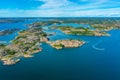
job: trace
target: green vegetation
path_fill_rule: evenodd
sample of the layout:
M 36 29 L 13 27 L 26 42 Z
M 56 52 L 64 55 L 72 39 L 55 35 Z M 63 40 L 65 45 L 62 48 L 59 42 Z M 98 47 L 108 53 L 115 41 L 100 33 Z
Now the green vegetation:
M 0 44 L 0 47 L 5 47 L 7 45 L 5 44 Z
M 9 54 L 7 55 L 15 55 L 16 51 L 8 49 L 4 50 Z
M 14 40 L 12 41 L 14 44 L 18 44 L 20 42 L 18 40 Z
M 16 38 L 16 39 L 25 38 L 28 36 L 19 36 L 17 37 Z
M 64 45 L 60 43 L 61 44 L 56 44 L 52 46 L 62 48 L 64 47 Z
M 69 34 L 80 35 L 93 36 L 107 36 L 108 34 L 104 31 L 96 30 L 92 30 L 89 28 L 77 27 L 77 28 L 69 26 L 56 26 L 56 28 L 62 30 L 64 33 Z M 53 27 L 55 27 L 54 25 Z

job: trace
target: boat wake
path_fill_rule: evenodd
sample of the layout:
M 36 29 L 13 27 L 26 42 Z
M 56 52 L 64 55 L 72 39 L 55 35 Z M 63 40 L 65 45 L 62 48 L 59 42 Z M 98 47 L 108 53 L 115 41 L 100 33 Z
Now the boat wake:
M 97 45 L 101 43 L 101 41 L 92 46 L 92 48 L 96 49 L 97 50 L 106 50 L 104 48 L 100 48 L 96 47 Z
M 94 49 L 99 50 L 106 50 L 103 48 L 98 48 L 94 46 L 92 46 Z

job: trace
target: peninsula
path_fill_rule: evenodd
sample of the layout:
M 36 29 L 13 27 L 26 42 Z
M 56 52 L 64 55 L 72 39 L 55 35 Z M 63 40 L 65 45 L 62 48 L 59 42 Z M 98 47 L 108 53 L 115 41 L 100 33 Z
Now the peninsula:
M 42 49 L 39 44 L 42 42 L 46 41 L 49 39 L 46 37 L 46 33 L 43 32 L 41 28 L 37 27 L 33 28 L 30 28 L 26 30 L 22 31 L 21 31 L 17 34 L 20 34 L 12 41 L 11 42 L 13 43 L 6 45 L 0 45 L 0 58 L 4 63 L 4 65 L 9 65 L 14 64 L 20 60 L 20 57 L 32 57 L 32 54 L 36 53 L 41 51 Z

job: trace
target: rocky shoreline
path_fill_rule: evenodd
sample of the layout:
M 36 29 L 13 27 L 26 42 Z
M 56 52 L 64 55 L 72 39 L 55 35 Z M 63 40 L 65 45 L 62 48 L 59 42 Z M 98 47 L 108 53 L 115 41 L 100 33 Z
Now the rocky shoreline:
M 1 44 L 0 45 L 0 60 L 3 61 L 4 66 L 5 65 L 11 65 L 16 63 L 20 61 L 20 57 L 28 57 L 26 58 L 32 57 L 32 55 L 41 51 L 42 51 L 42 49 L 39 44 L 39 43 L 46 42 L 48 39 L 46 33 L 44 33 L 42 29 L 40 27 L 36 27 L 34 28 L 30 28 L 26 30 L 21 31 L 17 34 L 19 34 L 15 39 L 10 42 L 12 43 L 7 45 Z
M 48 36 L 52 36 L 44 32 L 42 28 L 38 26 L 36 27 L 32 27 L 26 30 L 25 30 L 19 32 L 17 37 L 13 40 L 12 39 L 11 44 L 5 45 L 1 44 L 0 47 L 0 60 L 3 61 L 4 66 L 5 65 L 11 65 L 16 63 L 20 61 L 20 57 L 23 57 L 28 58 L 33 57 L 32 55 L 34 54 L 42 51 L 42 46 L 41 48 L 40 43 L 44 42 L 50 44 L 52 47 L 57 49 L 77 47 L 81 46 L 86 42 L 79 40 L 64 40 L 50 41 L 48 38 Z
M 11 44 L 5 45 L 4 44 L 0 44 L 0 60 L 4 62 L 2 63 L 5 65 L 11 65 L 16 63 L 19 62 L 21 57 L 29 58 L 34 56 L 32 55 L 34 54 L 42 51 L 42 47 L 39 45 L 44 42 L 50 45 L 54 48 L 56 49 L 71 48 L 79 47 L 84 45 L 85 43 L 85 42 L 81 40 L 73 39 L 59 40 L 53 41 L 49 40 L 48 36 L 52 36 L 56 33 L 48 34 L 46 33 L 42 27 L 54 24 L 57 25 L 55 24 L 69 23 L 67 22 L 71 23 L 71 21 L 65 21 L 63 20 L 62 22 L 58 20 L 59 21 L 36 22 L 33 23 L 28 25 L 28 29 L 19 32 L 17 37 L 15 39 L 11 41 Z M 110 35 L 107 31 L 114 29 L 119 29 L 119 22 L 114 21 L 114 22 L 110 24 L 109 22 L 104 23 L 104 20 L 103 22 L 99 24 L 91 23 L 91 27 L 90 28 L 78 27 L 77 28 L 70 26 L 56 26 L 50 27 L 54 29 L 59 29 L 65 33 L 68 34 L 78 35 L 93 36 L 110 36 Z M 13 30 L 8 30 L 2 31 L 1 30 L 0 35 L 4 35 L 12 33 L 15 31 L 17 31 L 17 29 L 11 29 Z M 79 21 L 76 22 L 80 23 Z M 87 21 L 88 23 L 90 22 L 88 21 Z M 93 28 L 95 29 L 90 29 Z M 115 23 L 117 24 L 114 24 Z
M 80 40 L 58 40 L 56 41 L 48 41 L 47 43 L 51 45 L 52 47 L 57 49 L 68 48 L 80 47 L 81 46 L 84 44 L 85 44 L 85 42 Z

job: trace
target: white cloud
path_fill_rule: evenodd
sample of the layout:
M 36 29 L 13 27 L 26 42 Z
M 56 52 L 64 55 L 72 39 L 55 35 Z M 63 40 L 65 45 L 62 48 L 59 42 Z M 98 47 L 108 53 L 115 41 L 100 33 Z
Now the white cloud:
M 39 7 L 42 9 L 47 8 L 57 8 L 66 6 L 72 3 L 67 0 L 38 0 L 46 3 Z
M 9 9 L 5 10 L 7 9 L 3 10 L 0 10 L 1 18 L 2 16 L 11 17 L 16 17 L 14 16 L 19 17 L 66 17 L 66 16 L 70 17 L 68 16 L 73 17 L 86 17 L 93 16 L 91 17 L 98 16 L 104 16 L 108 17 L 113 16 L 119 16 L 120 18 L 120 8 L 114 7 L 115 6 L 120 4 L 119 2 L 112 1 L 108 0 L 90 0 L 88 4 L 86 5 L 82 5 L 72 2 L 71 2 L 67 0 L 38 0 L 44 2 L 44 4 L 35 10 L 20 10 L 16 9 L 12 10 Z M 87 0 L 79 0 L 82 1 L 89 1 Z M 114 5 L 109 4 L 111 3 Z M 104 8 L 105 7 L 107 8 Z M 113 7 L 115 8 L 112 8 Z
M 68 16 L 73 17 L 78 17 L 76 16 L 81 17 L 90 17 L 88 16 L 93 17 L 101 16 L 105 17 L 106 15 L 106 17 L 117 16 L 115 17 L 119 16 L 120 18 L 120 11 L 119 13 L 120 9 L 120 8 L 113 8 L 109 9 L 101 9 L 87 10 L 80 11 L 68 12 L 70 11 L 65 12 L 60 10 L 55 9 L 57 10 L 25 10 L 27 11 L 21 10 L 11 10 L 13 11 L 9 10 L 0 10 L 0 14 L 2 14 L 0 16 L 4 16 L 8 17 L 11 16 L 12 17 L 20 15 L 18 16 L 20 17 L 64 17 Z

